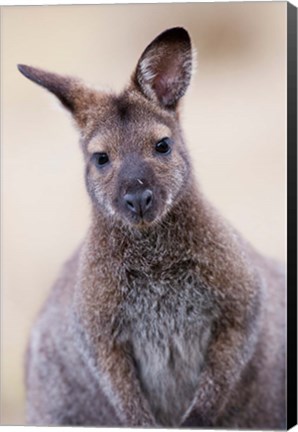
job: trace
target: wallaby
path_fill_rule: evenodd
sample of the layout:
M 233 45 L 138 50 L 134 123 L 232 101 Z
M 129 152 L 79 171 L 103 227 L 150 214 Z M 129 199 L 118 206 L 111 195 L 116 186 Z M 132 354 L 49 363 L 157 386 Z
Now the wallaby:
M 282 266 L 256 252 L 209 204 L 196 184 L 191 163 L 179 122 L 179 102 L 190 83 L 193 57 L 190 38 L 186 30 L 179 27 L 167 30 L 154 39 L 142 54 L 130 81 L 123 92 L 116 94 L 91 89 L 78 80 L 23 65 L 17 66 L 25 76 L 55 94 L 72 114 L 80 132 L 80 144 L 84 155 L 86 186 L 92 202 L 92 223 L 84 241 L 65 266 L 33 328 L 26 358 L 27 422 L 33 425 L 76 425 L 166 427 L 209 427 L 275 429 L 285 429 L 285 278 Z

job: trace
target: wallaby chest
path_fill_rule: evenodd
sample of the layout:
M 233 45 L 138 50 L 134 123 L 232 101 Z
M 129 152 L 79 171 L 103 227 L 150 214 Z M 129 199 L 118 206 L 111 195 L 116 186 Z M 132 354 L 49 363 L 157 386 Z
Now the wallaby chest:
M 126 270 L 126 295 L 121 314 L 122 326 L 122 337 L 127 338 L 132 346 L 134 358 L 143 389 L 156 416 L 162 424 L 178 424 L 184 412 L 190 404 L 196 388 L 210 334 L 211 322 L 211 307 L 212 301 L 200 279 L 196 264 L 190 260 L 182 260 L 171 267 L 152 270 L 146 272 L 134 269 Z

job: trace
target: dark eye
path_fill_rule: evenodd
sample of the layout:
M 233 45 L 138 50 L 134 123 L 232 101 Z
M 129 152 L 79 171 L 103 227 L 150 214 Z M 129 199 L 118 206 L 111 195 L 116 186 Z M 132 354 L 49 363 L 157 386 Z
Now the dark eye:
M 101 167 L 109 162 L 109 158 L 107 154 L 107 153 L 102 152 L 100 153 L 94 153 L 92 157 L 94 161 L 95 165 Z
M 155 146 L 155 150 L 159 153 L 166 154 L 170 152 L 171 150 L 171 139 L 167 137 L 164 138 L 158 142 L 157 142 Z

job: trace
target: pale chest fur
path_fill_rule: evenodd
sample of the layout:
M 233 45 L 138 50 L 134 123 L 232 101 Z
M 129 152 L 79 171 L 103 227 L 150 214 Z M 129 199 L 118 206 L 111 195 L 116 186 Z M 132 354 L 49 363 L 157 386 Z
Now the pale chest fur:
M 178 425 L 181 418 L 191 402 L 197 386 L 198 380 L 210 334 L 212 317 L 212 302 L 207 289 L 200 281 L 198 273 L 193 262 L 189 261 L 181 261 L 167 270 L 145 273 L 138 270 L 131 270 L 126 272 L 127 280 L 125 286 L 126 297 L 119 317 L 122 331 L 119 336 L 128 340 L 131 345 L 141 384 L 156 417 L 161 424 Z

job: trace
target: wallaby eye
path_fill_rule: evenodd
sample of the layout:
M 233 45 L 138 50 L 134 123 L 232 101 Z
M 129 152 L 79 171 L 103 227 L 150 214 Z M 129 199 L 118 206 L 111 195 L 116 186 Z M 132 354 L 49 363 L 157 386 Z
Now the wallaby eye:
M 109 162 L 109 158 L 107 154 L 108 153 L 102 152 L 98 153 L 94 153 L 92 157 L 93 160 L 96 166 L 101 167 Z
M 164 138 L 155 144 L 155 149 L 158 153 L 167 154 L 171 151 L 171 139 L 167 137 Z

